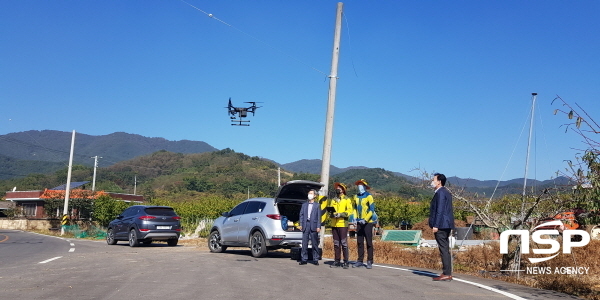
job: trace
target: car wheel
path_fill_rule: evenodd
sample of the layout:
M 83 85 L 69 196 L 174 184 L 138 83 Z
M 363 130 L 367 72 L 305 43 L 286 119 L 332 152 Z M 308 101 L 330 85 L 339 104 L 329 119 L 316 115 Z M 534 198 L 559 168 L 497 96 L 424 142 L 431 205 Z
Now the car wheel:
M 131 229 L 129 233 L 129 246 L 131 247 L 135 247 L 139 246 L 139 240 L 137 239 L 137 235 L 135 231 L 135 229 Z
M 265 256 L 267 253 L 267 248 L 264 236 L 263 235 L 260 231 L 256 231 L 251 237 L 250 239 L 250 243 L 251 253 L 253 257 L 257 257 L 257 258 Z
M 177 246 L 178 242 L 178 239 L 169 239 L 167 242 L 168 246 Z
M 212 232 L 211 233 L 208 240 L 208 246 L 210 251 L 214 253 L 221 253 L 225 251 L 227 247 L 222 245 L 220 233 L 216 230 Z
M 106 239 L 108 245 L 113 245 L 117 244 L 117 240 L 116 240 L 114 235 L 114 231 L 111 227 L 107 232 Z

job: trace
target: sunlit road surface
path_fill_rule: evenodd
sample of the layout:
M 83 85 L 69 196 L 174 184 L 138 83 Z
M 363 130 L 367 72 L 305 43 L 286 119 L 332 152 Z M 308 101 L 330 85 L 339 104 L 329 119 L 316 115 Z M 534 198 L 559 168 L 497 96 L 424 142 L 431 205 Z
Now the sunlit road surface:
M 447 300 L 484 299 L 579 299 L 567 295 L 544 290 L 534 289 L 499 281 L 483 279 L 456 274 L 456 280 L 449 282 L 433 282 L 429 271 L 389 265 L 376 265 L 371 269 L 330 269 L 328 260 L 321 261 L 319 267 L 310 264 L 301 266 L 290 258 L 288 253 L 270 252 L 269 257 L 254 259 L 247 250 L 234 250 L 219 254 L 212 253 L 192 246 L 169 247 L 160 243 L 133 248 L 122 242 L 111 247 L 102 240 L 63 239 L 26 232 L 0 229 L 0 299 L 129 299 L 143 297 L 155 299 L 312 299 L 442 299 Z

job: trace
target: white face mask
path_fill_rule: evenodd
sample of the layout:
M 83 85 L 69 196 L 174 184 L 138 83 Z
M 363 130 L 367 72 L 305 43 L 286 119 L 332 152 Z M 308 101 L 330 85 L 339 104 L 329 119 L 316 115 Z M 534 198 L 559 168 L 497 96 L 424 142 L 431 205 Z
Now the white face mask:
M 432 181 L 430 184 L 432 188 L 436 188 L 437 185 L 435 181 Z
M 365 187 L 363 185 L 359 185 L 358 188 L 360 194 L 366 193 L 365 192 Z
M 308 200 L 313 200 L 314 198 L 314 194 L 308 194 Z

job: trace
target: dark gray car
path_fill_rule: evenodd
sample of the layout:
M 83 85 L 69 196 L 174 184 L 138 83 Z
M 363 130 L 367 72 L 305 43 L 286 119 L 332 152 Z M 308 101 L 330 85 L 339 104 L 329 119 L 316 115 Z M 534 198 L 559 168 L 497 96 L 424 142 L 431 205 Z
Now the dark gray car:
M 270 249 L 287 248 L 301 246 L 302 232 L 296 228 L 293 223 L 298 222 L 300 209 L 303 203 L 307 201 L 307 194 L 310 189 L 318 190 L 324 185 L 317 182 L 302 180 L 295 180 L 282 185 L 274 198 L 253 198 L 245 200 L 228 212 L 223 213 L 214 223 L 208 241 L 208 245 L 211 252 L 219 253 L 225 251 L 227 247 L 249 247 L 253 257 L 264 257 Z
M 136 247 L 141 243 L 146 244 L 150 244 L 154 241 L 166 241 L 169 246 L 176 246 L 181 232 L 180 218 L 175 212 L 173 208 L 166 206 L 155 206 L 135 205 L 126 209 L 114 220 L 109 223 L 106 240 L 109 245 L 114 245 L 119 241 L 128 241 L 131 247 Z

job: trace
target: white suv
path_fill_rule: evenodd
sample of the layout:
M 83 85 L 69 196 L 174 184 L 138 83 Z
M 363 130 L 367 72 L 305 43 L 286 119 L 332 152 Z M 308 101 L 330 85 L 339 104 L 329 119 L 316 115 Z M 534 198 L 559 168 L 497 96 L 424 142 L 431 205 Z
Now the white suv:
M 269 249 L 288 248 L 300 246 L 302 241 L 302 232 L 295 227 L 294 223 L 299 221 L 299 213 L 302 204 L 307 201 L 308 191 L 312 189 L 319 190 L 324 184 L 316 182 L 303 180 L 294 180 L 282 185 L 274 198 L 250 198 L 240 203 L 229 212 L 225 212 L 214 222 L 208 240 L 208 246 L 211 252 L 218 253 L 225 251 L 228 246 L 235 247 L 249 247 L 253 257 L 264 257 Z

